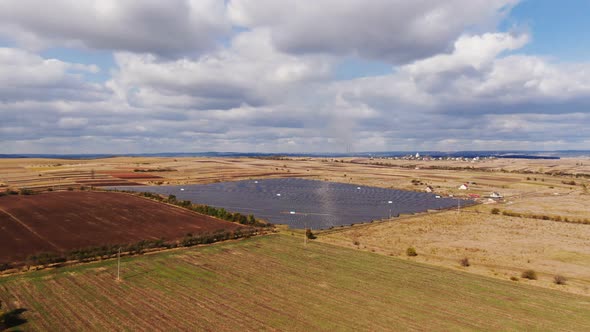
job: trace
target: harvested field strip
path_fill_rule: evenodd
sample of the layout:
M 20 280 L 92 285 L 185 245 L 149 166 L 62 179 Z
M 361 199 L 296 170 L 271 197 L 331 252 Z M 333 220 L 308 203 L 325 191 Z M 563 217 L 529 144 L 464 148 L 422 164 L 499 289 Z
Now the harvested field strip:
M 473 179 L 484 180 L 494 181 L 501 182 L 519 182 L 523 180 L 519 178 L 502 177 L 490 176 L 482 176 L 480 177 L 473 177 Z
M 77 185 L 78 184 L 97 187 L 106 186 L 140 186 L 145 185 L 140 183 L 123 180 L 118 181 L 113 179 L 109 179 L 108 181 L 94 181 L 90 180 L 84 181 L 76 181 Z
M 359 251 L 318 243 L 310 243 L 304 248 L 300 238 L 286 235 L 273 235 L 217 245 L 160 253 L 143 257 L 124 258 L 122 266 L 124 282 L 114 282 L 116 267 L 114 260 L 51 271 L 43 271 L 0 279 L 0 299 L 11 305 L 29 309 L 23 316 L 30 321 L 23 327 L 32 330 L 151 330 L 156 326 L 163 330 L 213 330 L 217 331 L 270 329 L 289 330 L 400 330 L 409 329 L 432 330 L 584 330 L 590 329 L 589 298 L 486 278 Z
M 122 173 L 108 172 L 110 173 L 105 173 L 115 178 L 126 179 L 160 179 L 163 177 L 157 175 L 142 173 L 132 173 L 134 172 L 128 173 Z

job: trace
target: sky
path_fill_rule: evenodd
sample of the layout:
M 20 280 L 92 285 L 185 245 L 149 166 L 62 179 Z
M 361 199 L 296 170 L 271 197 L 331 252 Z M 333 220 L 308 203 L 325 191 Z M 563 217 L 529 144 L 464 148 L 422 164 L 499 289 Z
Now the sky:
M 0 0 L 0 153 L 121 153 L 193 152 L 218 151 L 287 153 L 400 151 L 519 150 L 590 150 L 590 41 L 589 0 L 368 0 L 144 0 L 140 1 L 98 0 Z

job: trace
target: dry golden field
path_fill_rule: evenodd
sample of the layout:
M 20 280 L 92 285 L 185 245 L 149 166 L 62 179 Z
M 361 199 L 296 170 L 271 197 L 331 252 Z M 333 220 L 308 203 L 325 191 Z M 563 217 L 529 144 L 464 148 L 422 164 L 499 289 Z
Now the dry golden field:
M 533 160 L 515 159 L 482 160 L 477 162 L 392 160 L 359 158 L 290 158 L 278 160 L 249 158 L 178 158 L 118 157 L 91 160 L 13 159 L 0 160 L 0 183 L 15 190 L 21 188 L 43 189 L 133 183 L 149 185 L 170 184 L 207 183 L 255 178 L 294 177 L 421 191 L 428 185 L 434 188 L 435 193 L 460 197 L 479 195 L 482 204 L 463 210 L 458 215 L 455 211 L 419 215 L 321 233 L 318 240 L 404 258 L 407 247 L 414 246 L 420 255 L 410 259 L 506 280 L 512 277 L 519 277 L 518 282 L 558 289 L 590 296 L 590 225 L 529 218 L 533 215 L 571 221 L 583 221 L 590 218 L 589 187 L 590 159 Z M 534 269 L 539 275 L 539 280 L 531 281 L 521 279 L 519 274 L 525 269 Z M 557 274 L 565 276 L 568 280 L 566 285 L 555 285 L 552 278 Z M 492 192 L 499 192 L 505 199 L 492 202 L 485 198 Z M 457 260 L 468 257 L 472 266 L 462 268 Z M 522 217 L 503 216 L 504 211 L 511 213 L 521 213 Z M 459 190 L 458 185 L 468 182 L 470 190 Z M 500 214 L 491 214 L 493 208 L 500 209 Z M 556 175 L 550 172 L 569 175 Z

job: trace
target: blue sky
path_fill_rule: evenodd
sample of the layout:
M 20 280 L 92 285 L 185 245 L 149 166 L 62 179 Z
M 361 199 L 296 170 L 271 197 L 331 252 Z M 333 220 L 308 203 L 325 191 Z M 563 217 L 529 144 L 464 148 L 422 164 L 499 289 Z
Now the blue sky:
M 584 0 L 526 0 L 515 7 L 511 12 L 510 18 L 503 23 L 501 28 L 508 29 L 514 26 L 522 26 L 530 29 L 533 41 L 521 50 L 528 53 L 544 55 L 556 58 L 560 61 L 587 61 L 590 57 L 590 33 L 590 21 L 587 16 L 590 12 L 590 1 Z
M 586 149 L 590 146 L 590 86 L 590 21 L 585 18 L 590 11 L 590 1 L 508 0 L 427 0 L 413 3 L 400 0 L 306 0 L 278 2 L 274 0 L 170 0 L 166 2 L 126 2 L 91 0 L 72 7 L 69 1 L 7 0 L 0 4 L 0 153 L 128 153 L 182 151 L 334 152 L 351 151 L 421 150 Z

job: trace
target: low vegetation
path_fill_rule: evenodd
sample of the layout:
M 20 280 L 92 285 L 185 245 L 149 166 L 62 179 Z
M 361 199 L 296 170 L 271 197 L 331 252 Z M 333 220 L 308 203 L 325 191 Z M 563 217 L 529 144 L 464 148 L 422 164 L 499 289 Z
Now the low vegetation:
M 529 269 L 522 272 L 521 277 L 522 278 L 532 280 L 537 280 L 537 273 L 533 270 Z
M 471 265 L 469 260 L 466 256 L 465 258 L 461 259 L 459 262 L 461 266 L 465 267 L 469 267 Z
M 574 223 L 581 224 L 590 224 L 590 219 L 586 218 L 585 219 L 579 218 L 578 219 L 569 217 L 555 216 L 537 214 L 527 213 L 514 212 L 505 210 L 507 211 L 502 211 L 502 215 L 511 217 L 524 218 L 555 221 L 558 222 Z M 490 212 L 493 214 L 499 214 L 501 210 L 495 208 Z
M 406 251 L 406 255 L 412 257 L 417 256 L 418 254 L 415 248 L 411 247 L 408 247 Z
M 554 283 L 558 285 L 564 285 L 566 284 L 567 280 L 564 276 L 559 275 L 555 275 L 557 276 L 554 276 Z

